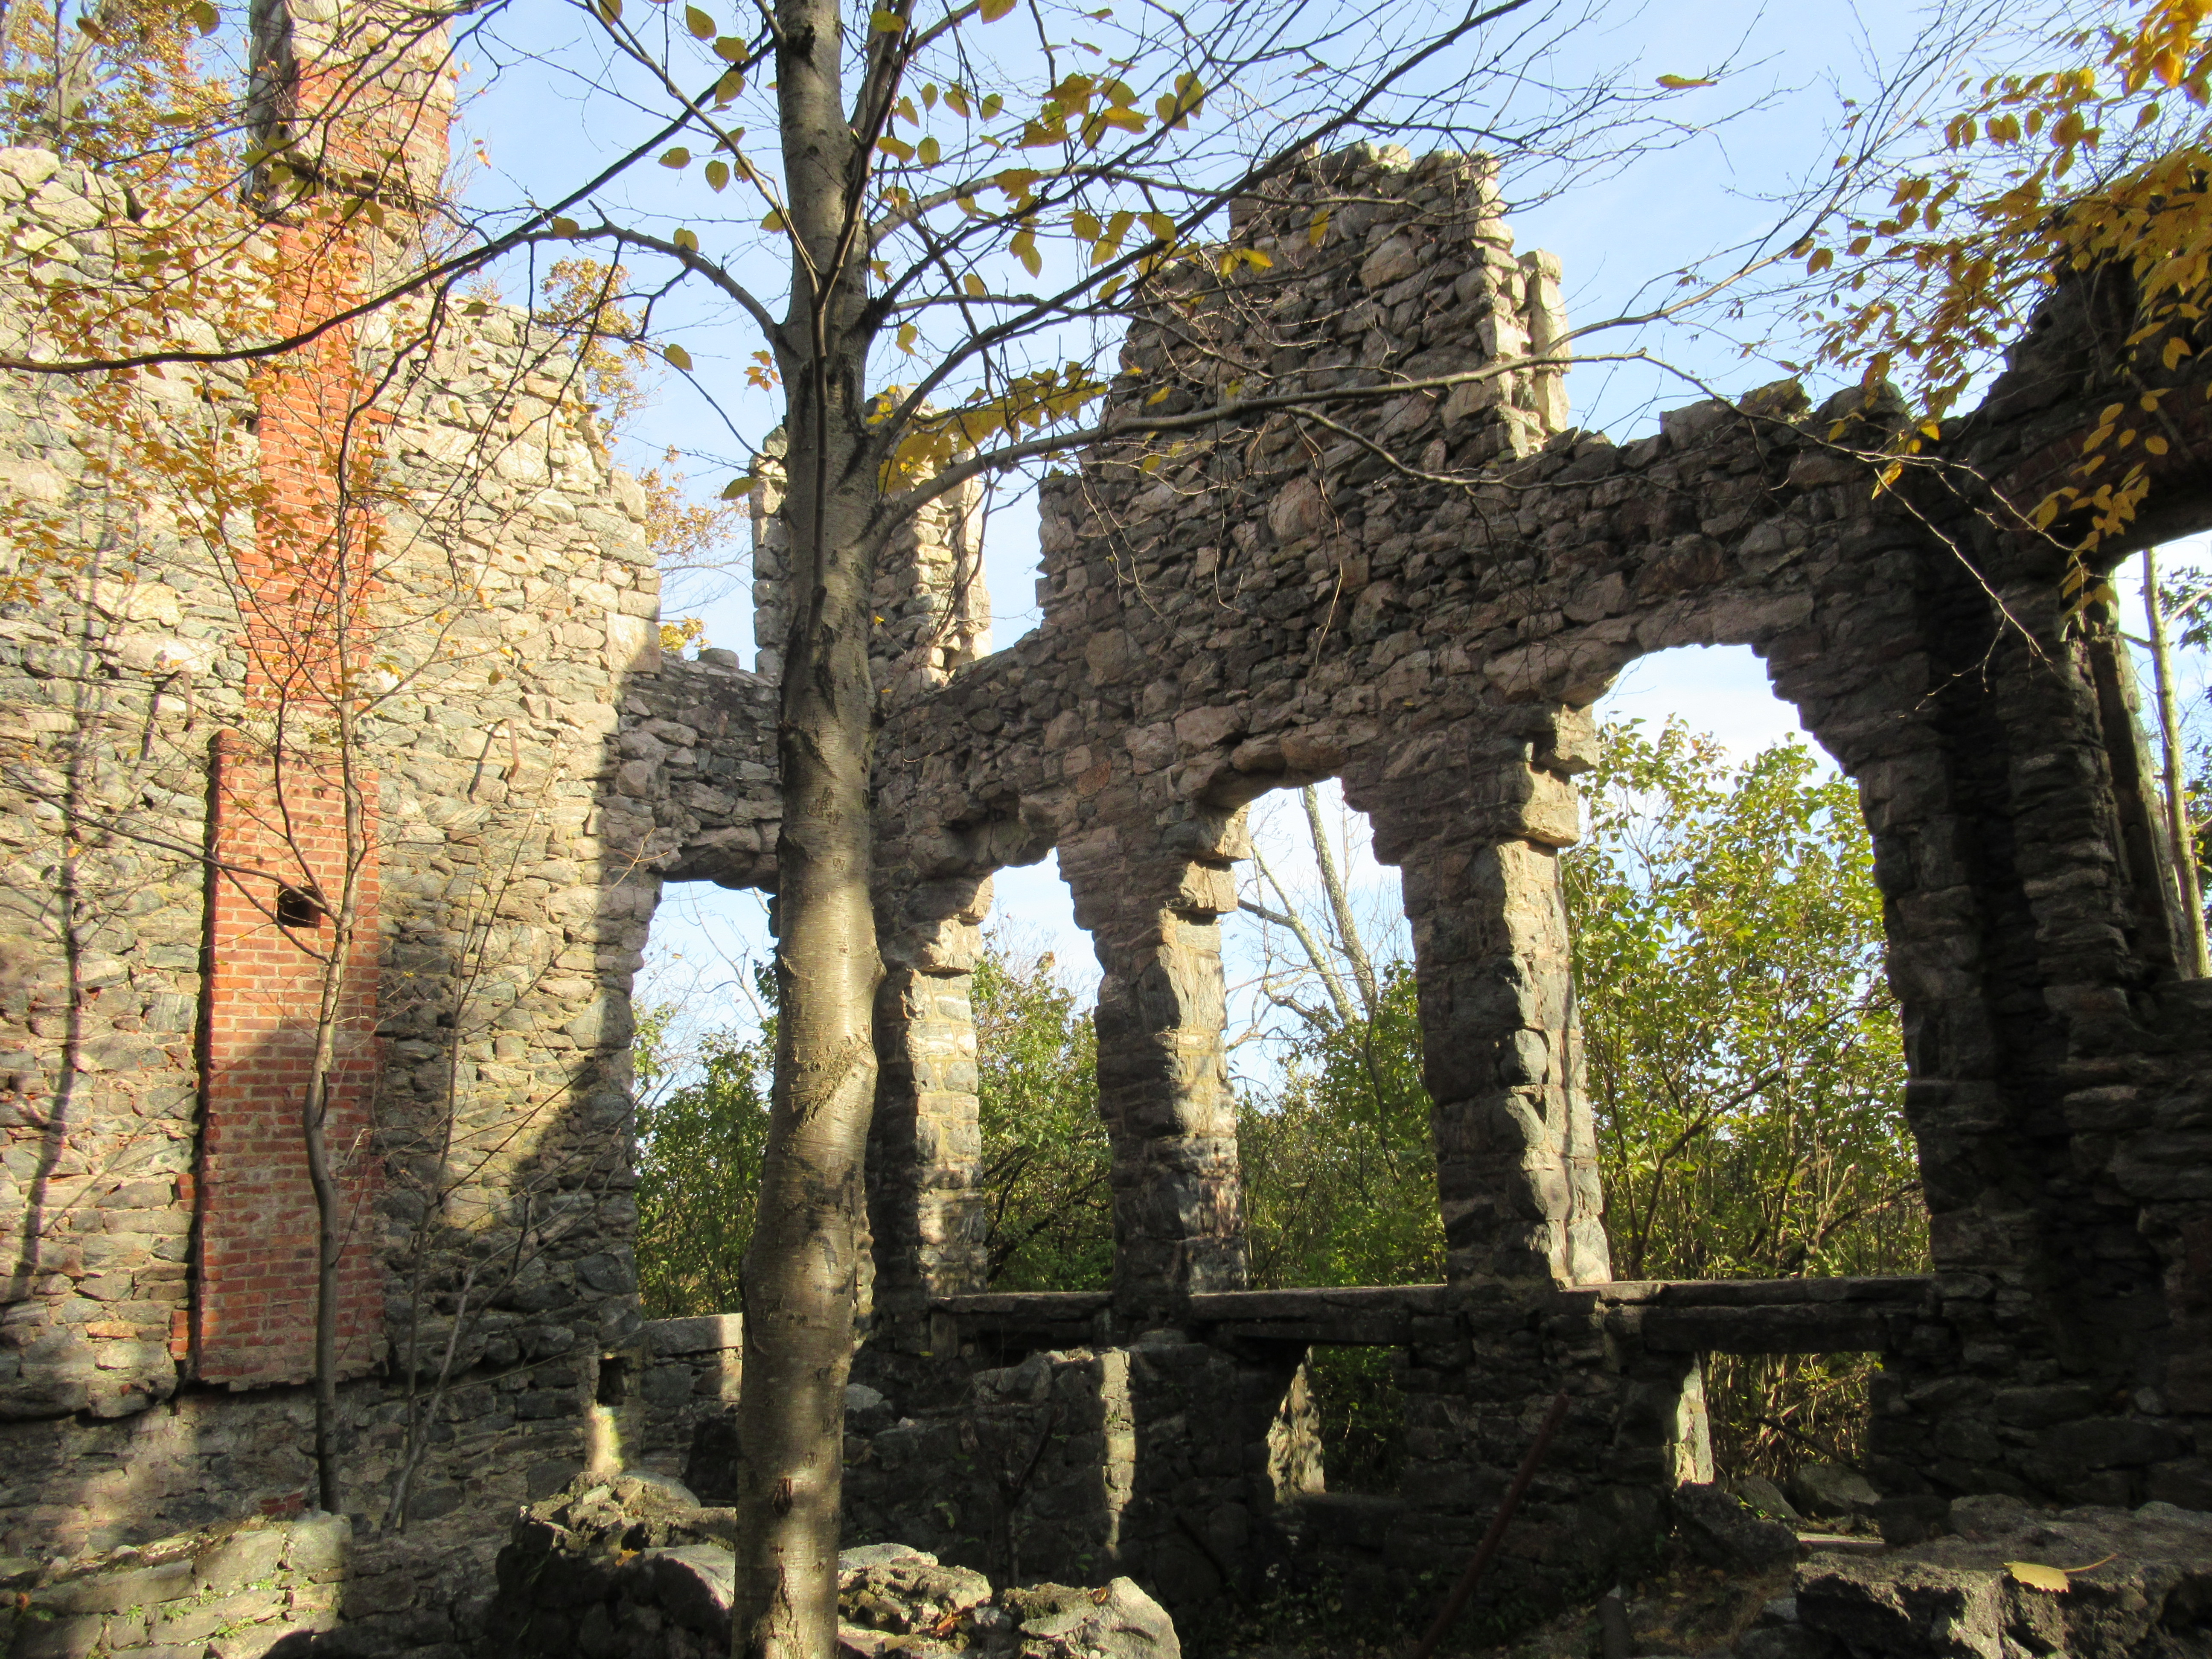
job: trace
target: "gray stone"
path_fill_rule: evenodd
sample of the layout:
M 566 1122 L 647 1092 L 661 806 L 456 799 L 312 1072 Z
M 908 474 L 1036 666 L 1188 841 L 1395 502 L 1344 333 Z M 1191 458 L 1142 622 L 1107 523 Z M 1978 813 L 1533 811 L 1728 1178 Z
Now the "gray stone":
M 839 1552 L 838 1569 L 841 1575 L 866 1568 L 901 1562 L 914 1562 L 931 1565 L 939 1564 L 935 1555 L 897 1543 L 878 1543 L 851 1547 Z
M 1988 1536 L 1946 1538 L 1884 1556 L 1817 1556 L 1797 1571 L 1796 1593 L 1800 1619 L 1806 1629 L 1848 1644 L 1855 1654 L 1912 1659 L 2005 1659 L 2021 1651 L 2147 1659 L 2176 1651 L 2172 1643 L 2201 1640 L 2212 1591 L 2212 1516 L 2149 1504 L 2138 1512 L 2080 1508 L 2047 1516 L 2016 1515 L 2012 1526 Z M 2007 1569 L 2013 1561 L 2093 1570 L 2072 1572 L 2063 1593 L 2024 1583 Z M 2001 1511 L 1984 1504 L 1981 1517 L 1994 1519 Z
M 1692 1554 L 1703 1564 L 1732 1572 L 1758 1573 L 1798 1558 L 1799 1546 L 1796 1533 L 1787 1525 L 1762 1518 L 1740 1498 L 1717 1485 L 1691 1483 L 1678 1487 L 1674 1495 L 1674 1516 L 1677 1534 Z
M 1001 1592 L 997 1604 L 1018 1622 L 1023 1659 L 1179 1659 L 1180 1645 L 1173 1623 L 1163 1608 L 1128 1577 L 1115 1577 L 1099 1590 L 1051 1584 Z
M 695 1545 L 644 1551 L 631 1570 L 642 1571 L 649 1579 L 656 1601 L 673 1621 L 719 1642 L 718 1653 L 729 1644 L 732 1600 L 734 1583 L 734 1561 L 731 1550 L 714 1545 Z
M 1735 1494 L 1765 1518 L 1794 1525 L 1802 1518 L 1772 1481 L 1763 1476 L 1754 1474 L 1739 1478 L 1732 1484 Z
M 1869 1481 L 1855 1471 L 1831 1464 L 1810 1463 L 1800 1466 L 1789 1479 L 1790 1495 L 1801 1512 L 1825 1520 L 1870 1513 L 1881 1499 L 1881 1494 Z

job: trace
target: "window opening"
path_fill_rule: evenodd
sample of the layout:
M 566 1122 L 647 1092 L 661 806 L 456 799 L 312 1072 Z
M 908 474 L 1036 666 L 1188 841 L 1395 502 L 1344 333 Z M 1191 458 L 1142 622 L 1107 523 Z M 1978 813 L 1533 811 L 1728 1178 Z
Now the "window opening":
M 984 930 L 981 951 L 970 979 L 970 1009 L 975 1028 L 987 1285 L 991 1291 L 1104 1290 L 1112 1281 L 1113 1240 L 1110 1143 L 1098 1109 L 1095 1024 L 1097 975 L 1085 935 L 1074 928 L 1065 887 L 1054 880 L 1053 895 L 1067 911 L 1063 927 L 1055 910 L 994 917 Z
M 595 1403 L 600 1407 L 615 1407 L 623 1404 L 628 1396 L 629 1383 L 629 1365 L 627 1358 L 617 1355 L 602 1356 L 599 1365 L 595 1393 Z
M 1251 1281 L 1256 1288 L 1437 1282 L 1443 1276 L 1443 1240 L 1411 946 L 1397 872 L 1374 860 L 1369 825 L 1333 781 L 1265 795 L 1249 809 L 1253 854 L 1238 868 L 1240 912 L 1224 927 L 1224 957 L 1229 997 L 1228 1027 Z
M 319 928 L 325 914 L 323 903 L 309 891 L 289 885 L 279 885 L 275 905 L 276 919 L 279 927 L 288 929 L 311 930 Z
M 1398 1350 L 1382 1347 L 1316 1346 L 1306 1363 L 1307 1385 L 1320 1443 L 1324 1487 L 1329 1493 L 1396 1496 L 1407 1460 L 1407 1399 L 1400 1376 L 1405 1360 Z
M 1606 1196 L 1606 1233 L 1617 1279 L 1698 1279 L 1882 1275 L 1925 1271 L 1928 1233 L 1914 1146 L 1903 1115 L 1904 1060 L 1899 1013 L 1886 978 L 1881 908 L 1857 793 L 1767 686 L 1763 666 L 1748 649 L 1684 648 L 1639 660 L 1597 708 L 1596 763 L 1577 780 L 1584 793 L 1583 841 L 1562 854 L 1585 1075 Z M 1858 1456 L 1872 1356 L 1706 1356 L 1705 1393 L 1718 1471 L 1788 1480 L 1802 1465 Z

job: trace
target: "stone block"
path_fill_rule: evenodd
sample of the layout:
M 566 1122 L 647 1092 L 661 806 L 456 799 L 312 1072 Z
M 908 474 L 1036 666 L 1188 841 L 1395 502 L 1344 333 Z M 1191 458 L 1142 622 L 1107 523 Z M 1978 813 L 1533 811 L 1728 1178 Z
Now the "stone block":
M 286 1528 L 270 1528 L 239 1531 L 199 1552 L 189 1565 L 193 1579 L 208 1592 L 219 1595 L 229 1595 L 251 1582 L 273 1577 L 286 1557 L 288 1545 L 295 1542 Z
M 57 1614 L 88 1614 L 149 1607 L 190 1593 L 192 1587 L 192 1564 L 188 1560 L 177 1560 L 128 1571 L 94 1574 L 31 1593 L 30 1607 Z

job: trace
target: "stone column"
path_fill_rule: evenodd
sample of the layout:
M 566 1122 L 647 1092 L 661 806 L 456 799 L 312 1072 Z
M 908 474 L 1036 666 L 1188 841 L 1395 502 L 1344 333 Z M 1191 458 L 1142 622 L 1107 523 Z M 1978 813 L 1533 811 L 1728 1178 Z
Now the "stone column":
M 1226 862 L 1167 857 L 1133 870 L 1121 856 L 1121 838 L 1111 832 L 1060 848 L 1060 868 L 1074 893 L 1077 921 L 1091 933 L 1103 973 L 1097 1017 L 1100 1107 L 1111 1136 L 1117 1307 L 1139 1320 L 1165 1314 L 1191 1292 L 1244 1288 L 1246 1279 L 1234 1111 L 1224 1042 L 1225 1007 L 1218 917 L 1236 908 L 1235 887 Z
M 982 1291 L 986 1285 L 975 1042 L 969 998 L 971 975 L 991 895 L 988 878 L 927 883 L 908 892 L 895 914 L 878 918 L 885 970 L 874 1011 L 879 1082 L 869 1140 L 867 1179 L 875 1267 L 873 1305 L 878 1325 L 901 1346 L 921 1340 L 931 1297 Z
M 1400 865 L 1414 945 L 1427 1085 L 1434 1104 L 1448 1275 L 1453 1283 L 1565 1286 L 1610 1279 L 1593 1125 L 1588 1102 L 1558 852 L 1579 838 L 1579 802 L 1568 777 L 1588 766 L 1592 724 L 1587 713 L 1562 706 L 1544 711 L 1507 711 L 1513 731 L 1493 729 L 1413 788 L 1404 777 L 1376 784 L 1347 779 L 1348 796 L 1373 817 L 1377 857 Z

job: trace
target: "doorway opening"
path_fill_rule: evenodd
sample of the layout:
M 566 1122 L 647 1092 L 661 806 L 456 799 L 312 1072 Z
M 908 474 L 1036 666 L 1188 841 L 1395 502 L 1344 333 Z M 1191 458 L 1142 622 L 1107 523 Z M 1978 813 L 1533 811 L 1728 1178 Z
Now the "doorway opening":
M 735 1312 L 740 1307 L 739 1267 L 750 1231 L 765 1146 L 773 1059 L 775 986 L 765 903 L 760 894 L 686 882 L 666 887 L 656 912 L 633 997 L 636 1033 L 631 1051 L 638 1167 L 636 1255 L 641 1312 L 648 1319 Z

